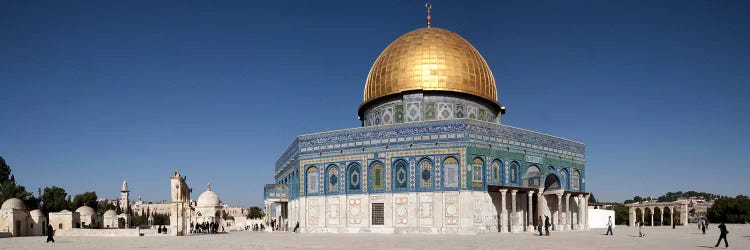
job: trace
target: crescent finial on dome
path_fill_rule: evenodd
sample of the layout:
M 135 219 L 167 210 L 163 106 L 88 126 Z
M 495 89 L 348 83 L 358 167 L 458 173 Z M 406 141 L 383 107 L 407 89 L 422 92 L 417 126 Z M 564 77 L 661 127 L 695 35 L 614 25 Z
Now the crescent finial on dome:
M 431 27 L 431 3 L 427 2 L 426 1 L 425 7 L 427 11 L 427 15 L 426 19 L 427 21 L 427 26 L 428 28 Z

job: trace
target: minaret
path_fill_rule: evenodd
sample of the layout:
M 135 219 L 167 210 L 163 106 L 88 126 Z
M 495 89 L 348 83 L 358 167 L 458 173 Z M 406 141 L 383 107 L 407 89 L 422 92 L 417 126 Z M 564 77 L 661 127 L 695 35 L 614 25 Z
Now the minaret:
M 122 185 L 121 196 L 121 202 L 120 200 L 121 209 L 124 211 L 122 212 L 126 212 L 129 207 L 129 192 L 127 182 L 128 181 L 124 180 Z

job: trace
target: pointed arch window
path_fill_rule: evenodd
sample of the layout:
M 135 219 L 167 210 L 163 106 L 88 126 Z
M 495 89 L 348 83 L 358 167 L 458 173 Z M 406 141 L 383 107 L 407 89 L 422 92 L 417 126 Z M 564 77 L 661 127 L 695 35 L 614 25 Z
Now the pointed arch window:
M 443 184 L 445 188 L 459 188 L 459 168 L 458 161 L 453 157 L 447 157 L 443 162 Z
M 419 163 L 419 172 L 418 170 L 419 178 L 419 185 L 420 189 L 424 190 L 428 190 L 432 188 L 432 185 L 434 177 L 432 164 L 428 159 L 422 159 Z
M 477 157 L 473 160 L 472 164 L 473 170 L 472 169 L 473 175 L 473 179 L 472 177 L 473 183 L 473 187 L 475 188 L 479 188 L 483 187 L 483 170 L 484 162 L 481 158 Z
M 357 192 L 361 191 L 361 169 L 358 163 L 353 163 L 349 165 L 348 170 L 347 177 L 348 175 L 347 189 L 350 191 Z
M 501 169 L 501 164 L 499 160 L 494 160 L 491 166 L 491 182 L 497 184 L 499 184 L 501 179 L 500 175 Z
M 383 178 L 384 174 L 383 167 L 382 163 L 378 162 L 376 162 L 371 165 L 370 176 L 371 180 L 371 184 L 370 187 L 375 190 L 382 190 L 384 186 L 384 182 Z
M 514 162 L 511 163 L 510 170 L 510 183 L 516 184 L 520 183 L 518 181 L 518 175 L 520 167 L 518 163 L 514 161 Z
M 338 193 L 339 189 L 339 181 L 340 177 L 339 173 L 338 168 L 337 166 L 332 164 L 333 165 L 329 165 L 327 172 L 326 179 L 326 193 Z
M 571 189 L 574 191 L 579 191 L 580 189 L 580 174 L 577 170 L 573 172 L 571 180 Z
M 393 185 L 394 189 L 407 189 L 409 185 L 409 179 L 408 164 L 403 160 L 399 160 L 394 163 L 393 168 Z
M 319 191 L 319 175 L 318 168 L 314 166 L 307 168 L 306 180 L 307 178 L 307 194 L 317 194 Z

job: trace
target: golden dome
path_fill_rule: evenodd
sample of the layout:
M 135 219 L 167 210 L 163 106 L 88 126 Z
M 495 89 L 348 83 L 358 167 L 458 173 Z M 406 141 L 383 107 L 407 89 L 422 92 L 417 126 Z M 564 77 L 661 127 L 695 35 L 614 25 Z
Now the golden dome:
M 494 77 L 487 63 L 477 50 L 466 40 L 459 35 L 446 29 L 428 27 L 414 30 L 403 35 L 391 43 L 379 56 L 374 63 L 368 75 L 364 91 L 364 100 L 360 108 L 364 107 L 367 103 L 378 98 L 411 90 L 459 92 L 479 97 L 488 101 L 499 110 L 497 99 L 497 92 Z

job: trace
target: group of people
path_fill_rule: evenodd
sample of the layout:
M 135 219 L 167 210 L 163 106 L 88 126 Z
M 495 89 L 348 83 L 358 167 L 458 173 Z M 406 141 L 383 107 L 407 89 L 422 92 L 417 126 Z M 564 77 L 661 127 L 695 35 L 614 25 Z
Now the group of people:
M 549 231 L 549 227 L 553 225 L 550 222 L 549 217 L 545 215 L 545 220 L 542 220 L 542 218 L 540 215 L 538 219 L 539 222 L 537 226 L 537 229 L 539 233 L 539 236 L 543 236 L 542 231 L 544 227 L 545 234 L 544 235 L 548 236 L 550 235 Z
M 722 221 L 718 227 L 720 231 L 720 236 L 715 246 L 717 248 L 723 239 L 727 248 L 728 248 L 728 242 L 726 237 L 729 232 L 725 224 Z M 709 221 L 705 218 L 697 219 L 696 223 L 698 226 L 698 228 L 704 235 L 709 226 Z M 646 233 L 643 233 L 642 228 L 644 223 L 640 221 L 636 221 L 636 226 L 638 227 L 638 231 L 639 237 L 645 237 Z M 611 232 L 611 215 L 610 217 L 610 221 L 608 224 L 608 232 Z M 673 228 L 675 228 L 675 224 L 672 224 Z
M 167 227 L 165 226 L 159 225 L 157 229 L 158 234 L 167 234 Z
M 213 222 L 209 222 L 195 223 L 191 222 L 190 226 L 191 230 L 191 233 L 193 233 L 216 234 L 219 230 L 220 227 L 222 232 L 224 231 L 224 227 L 219 223 Z
M 261 223 L 256 223 L 254 224 L 250 226 L 249 226 L 252 231 L 263 231 L 265 230 L 265 226 Z
M 273 218 L 270 222 L 270 226 L 273 231 L 287 231 L 288 229 L 288 225 L 285 221 L 284 225 L 283 225 L 274 219 Z
M 701 218 L 697 220 L 698 229 L 702 231 L 703 234 L 705 234 L 707 227 L 708 229 L 709 224 L 708 220 L 705 219 L 705 218 Z

